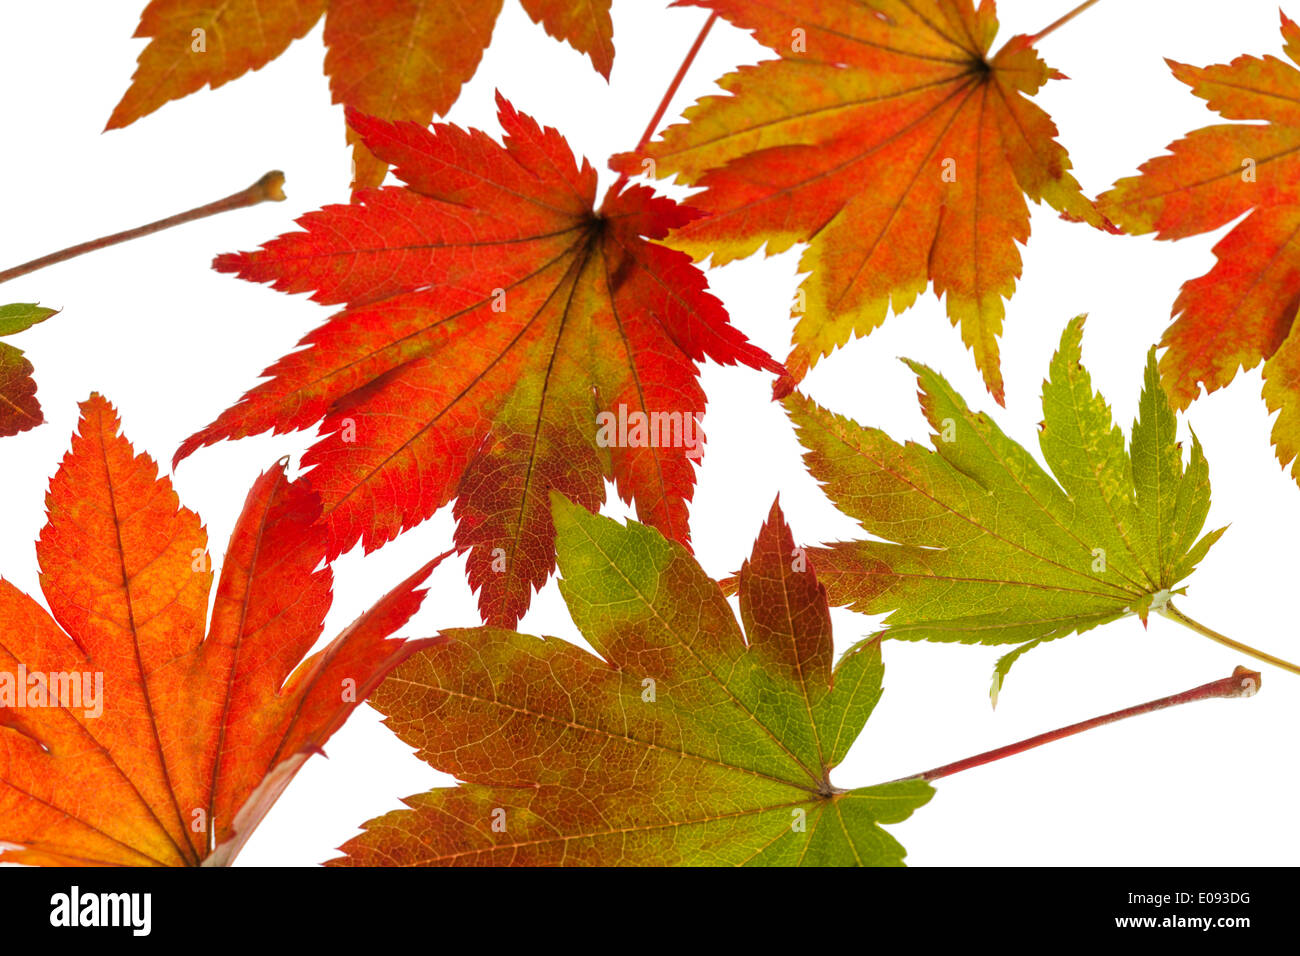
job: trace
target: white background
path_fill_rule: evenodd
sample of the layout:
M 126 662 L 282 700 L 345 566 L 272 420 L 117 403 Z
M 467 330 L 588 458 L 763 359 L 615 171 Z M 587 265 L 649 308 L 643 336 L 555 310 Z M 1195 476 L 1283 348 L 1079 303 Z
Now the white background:
M 295 215 L 347 197 L 349 168 L 340 107 L 330 106 L 319 26 L 262 71 L 169 105 L 122 132 L 99 133 L 131 76 L 142 41 L 131 39 L 143 1 L 9 3 L 0 4 L 1 267 L 232 193 L 272 167 L 286 170 L 289 201 L 225 215 L 48 269 L 0 288 L 0 301 L 39 301 L 64 312 L 13 341 L 34 361 L 47 425 L 0 443 L 0 575 L 37 594 L 34 542 L 44 520 L 43 495 L 76 425 L 76 403 L 98 389 L 117 405 L 134 446 L 166 464 L 181 439 L 212 419 L 329 312 L 313 303 L 210 271 L 213 254 L 251 248 L 290 228 Z M 1254 699 L 1202 703 L 1119 724 L 940 782 L 934 801 L 894 831 L 917 864 L 1295 864 L 1300 850 L 1300 817 L 1295 813 L 1300 679 L 1264 666 L 1264 691 Z M 1214 235 L 1170 243 L 1107 236 L 1035 207 L 1024 273 L 1002 340 L 1007 409 L 997 410 L 934 296 L 822 362 L 804 386 L 822 404 L 903 438 L 927 438 L 903 355 L 931 364 L 1035 453 L 1041 379 L 1067 318 L 1088 311 L 1083 358 L 1126 429 L 1134 415 L 1146 351 L 1164 328 L 1180 283 L 1209 269 Z M 859 787 L 925 769 L 1039 732 L 1225 676 L 1245 658 L 1158 618 L 1145 630 L 1133 619 L 1041 647 L 1017 664 L 993 713 L 986 692 L 997 648 L 895 643 L 886 645 L 887 694 L 835 781 Z M 1201 64 L 1281 50 L 1273 0 L 1130 2 L 1108 0 L 1041 43 L 1045 59 L 1073 79 L 1050 84 L 1037 100 L 1053 114 L 1085 190 L 1093 196 L 1212 114 L 1168 73 L 1163 57 Z M 1293 659 L 1300 657 L 1294 607 L 1300 491 L 1273 459 L 1257 370 L 1194 405 L 1185 419 L 1205 444 L 1215 493 L 1209 526 L 1233 525 L 1193 577 L 1183 610 L 1220 630 Z M 611 181 L 606 156 L 633 146 L 707 14 L 653 0 L 614 0 L 616 63 L 608 86 L 575 51 L 549 38 L 508 0 L 489 52 L 448 118 L 497 133 L 493 89 L 567 136 Z M 856 525 L 836 512 L 801 468 L 797 445 L 780 407 L 769 402 L 770 377 L 747 369 L 705 367 L 708 443 L 692 513 L 698 560 L 715 576 L 736 570 L 777 492 L 800 540 L 810 543 L 854 536 Z M 323 861 L 367 819 L 399 806 L 398 797 L 452 782 L 420 762 L 364 707 L 299 776 L 247 846 L 240 864 L 308 865 Z M 302 433 L 202 449 L 174 477 L 182 501 L 203 516 L 218 554 L 254 476 L 281 455 L 301 455 L 312 438 Z M 737 326 L 780 359 L 788 349 L 798 249 L 771 260 L 755 257 L 709 274 Z M 451 542 L 450 509 L 368 558 L 355 551 L 336 562 L 336 599 L 324 637 L 331 638 L 382 592 Z M 747 34 L 719 23 L 668 114 L 671 119 L 735 65 L 769 57 Z M 460 559 L 442 565 L 409 636 L 479 622 Z M 1002 36 L 1035 32 L 1073 5 L 1069 0 L 1002 0 Z M 552 581 L 519 628 L 579 640 Z M 837 609 L 837 649 L 873 632 L 875 620 Z

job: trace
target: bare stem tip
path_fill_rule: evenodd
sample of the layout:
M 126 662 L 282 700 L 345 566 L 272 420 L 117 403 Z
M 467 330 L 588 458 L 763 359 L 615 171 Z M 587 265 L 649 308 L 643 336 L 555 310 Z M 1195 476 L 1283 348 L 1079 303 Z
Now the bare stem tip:
M 268 172 L 249 188 L 249 192 L 257 196 L 257 201 L 284 201 L 286 197 L 283 188 L 285 176 L 281 170 L 273 170 Z
M 1228 697 L 1250 697 L 1258 693 L 1262 685 L 1262 676 L 1260 672 L 1254 671 L 1242 665 L 1237 665 L 1234 670 L 1232 676 L 1237 685 L 1236 689 L 1227 691 L 1223 696 Z

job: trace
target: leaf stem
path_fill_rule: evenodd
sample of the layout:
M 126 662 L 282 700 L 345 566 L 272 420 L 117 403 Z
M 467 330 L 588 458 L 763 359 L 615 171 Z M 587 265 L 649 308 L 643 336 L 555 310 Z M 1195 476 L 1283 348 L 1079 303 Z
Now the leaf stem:
M 1198 701 L 1219 698 L 1250 697 L 1260 689 L 1262 675 L 1239 665 L 1230 676 L 1182 692 L 1077 723 L 929 770 L 899 780 L 916 779 L 932 781 L 1030 750 L 1046 744 L 1114 722 L 1168 708 Z
M 634 150 L 638 153 L 647 145 L 657 129 L 667 110 L 712 28 L 720 16 L 715 11 L 708 18 L 683 60 Z M 625 186 L 629 178 L 629 174 L 623 171 L 609 193 L 614 196 Z
M 1043 29 L 1027 38 L 1028 44 L 1034 44 L 1078 16 L 1089 8 L 1095 5 L 1100 0 L 1087 0 Z
M 271 171 L 247 188 L 211 203 L 151 223 L 76 245 L 41 257 L 0 272 L 0 284 L 10 280 L 93 251 L 131 240 L 195 220 L 231 210 L 255 205 L 265 201 L 281 201 L 285 198 L 282 188 L 285 176 L 280 171 Z
M 1189 617 L 1174 606 L 1172 602 L 1167 602 L 1163 607 L 1158 609 L 1158 613 L 1187 627 L 1195 632 L 1227 647 L 1283 669 L 1300 676 L 1300 666 L 1242 643 L 1213 630 Z

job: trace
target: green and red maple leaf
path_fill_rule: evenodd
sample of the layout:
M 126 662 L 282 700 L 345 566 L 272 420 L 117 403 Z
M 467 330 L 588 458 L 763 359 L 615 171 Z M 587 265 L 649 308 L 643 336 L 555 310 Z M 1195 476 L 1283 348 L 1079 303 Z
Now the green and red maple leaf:
M 325 66 L 334 102 L 388 119 L 416 121 L 423 125 L 450 109 L 464 84 L 474 75 L 504 4 L 501 0 L 176 0 L 150 0 L 135 35 L 148 40 L 130 86 L 108 121 L 108 129 L 124 127 L 168 102 L 209 86 L 216 88 L 272 61 L 324 17 Z M 588 56 L 597 70 L 608 79 L 614 56 L 610 0 L 519 0 L 526 13 L 550 34 Z M 349 128 L 349 141 L 355 148 L 355 185 L 374 186 L 383 180 L 387 166 L 364 147 Z
M 41 424 L 45 420 L 36 396 L 36 384 L 33 378 L 34 369 L 21 350 L 5 342 L 0 342 L 0 438 L 12 436 Z M 48 319 L 56 310 L 44 308 L 30 302 L 0 306 L 0 338 L 18 333 Z
M 881 697 L 883 674 L 879 640 L 860 641 L 835 664 L 828 601 L 812 565 L 801 558 L 778 505 L 774 505 L 739 579 L 741 627 L 721 590 L 683 547 L 645 526 L 603 518 L 554 495 L 562 594 L 580 631 L 599 656 L 564 641 L 487 627 L 446 632 L 447 642 L 405 661 L 370 699 L 394 731 L 432 765 L 464 782 L 405 799 L 406 808 L 369 822 L 332 865 L 901 865 L 905 851 L 880 825 L 901 822 L 933 796 L 931 784 L 917 778 L 846 790 L 831 785 L 830 771 L 843 760 Z
M 480 132 L 441 123 L 432 129 L 349 113 L 351 126 L 406 185 L 359 192 L 354 204 L 325 207 L 298 220 L 304 231 L 282 235 L 258 251 L 218 257 L 215 268 L 344 308 L 266 372 L 268 379 L 181 446 L 176 460 L 221 439 L 321 426 L 322 435 L 303 460 L 324 503 L 331 556 L 360 542 L 370 551 L 455 498 L 456 546 L 469 553 L 469 577 L 487 622 L 513 627 L 555 565 L 549 494 L 556 490 L 594 510 L 603 502 L 607 479 L 648 523 L 677 541 L 688 542 L 687 509 L 700 450 L 694 423 L 706 407 L 697 364 L 706 358 L 780 373 L 782 368 L 735 329 L 690 258 L 654 242 L 698 215 L 641 185 L 614 190 L 597 209 L 595 169 L 576 160 L 562 136 L 499 100 L 504 146 Z M 637 441 L 608 441 L 598 423 L 605 414 L 652 425 Z

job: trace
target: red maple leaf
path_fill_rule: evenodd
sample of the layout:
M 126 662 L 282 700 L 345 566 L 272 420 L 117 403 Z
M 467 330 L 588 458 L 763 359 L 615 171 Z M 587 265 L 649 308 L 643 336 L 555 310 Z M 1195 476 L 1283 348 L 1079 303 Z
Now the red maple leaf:
M 698 215 L 643 186 L 614 190 L 595 208 L 596 173 L 589 163 L 578 164 L 565 140 L 498 98 L 505 146 L 477 130 L 387 122 L 352 112 L 348 122 L 407 186 L 361 191 L 353 205 L 331 205 L 298 220 L 304 231 L 285 234 L 256 252 L 219 256 L 215 268 L 345 308 L 264 373 L 270 378 L 181 446 L 176 460 L 218 440 L 311 427 L 323 420 L 323 435 L 303 459 L 323 500 L 332 556 L 360 542 L 371 551 L 456 498 L 456 547 L 470 550 L 469 575 L 486 620 L 511 626 L 555 566 L 549 494 L 554 489 L 595 511 L 609 478 L 644 521 L 684 544 L 688 539 L 687 512 L 701 440 L 695 425 L 706 404 L 697 363 L 706 358 L 782 373 L 783 368 L 736 330 L 688 256 L 652 243 Z
M 1241 55 L 1228 64 L 1199 67 L 1168 61 L 1175 76 L 1225 119 L 1242 122 L 1216 124 L 1196 129 L 1141 166 L 1138 175 L 1121 179 L 1097 201 L 1106 212 L 1130 234 L 1153 234 L 1159 240 L 1177 240 L 1215 230 L 1240 219 L 1214 247 L 1216 263 L 1208 273 L 1185 282 L 1172 308 L 1174 321 L 1163 333 L 1160 373 L 1175 406 L 1185 408 L 1205 389 L 1208 394 L 1229 384 L 1240 370 L 1263 364 L 1263 394 L 1270 412 L 1279 412 L 1271 432 L 1277 459 L 1300 479 L 1300 328 L 1295 321 L 1300 299 L 1300 190 L 1296 188 L 1300 146 L 1300 26 L 1282 14 L 1281 23 L 1286 59 Z

